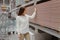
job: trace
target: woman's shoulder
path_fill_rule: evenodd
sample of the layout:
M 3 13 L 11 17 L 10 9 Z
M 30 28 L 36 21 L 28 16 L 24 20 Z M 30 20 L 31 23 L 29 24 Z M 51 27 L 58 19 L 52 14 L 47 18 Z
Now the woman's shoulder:
M 27 14 L 24 15 L 27 16 Z
M 26 16 L 24 16 L 18 16 L 15 18 L 22 18 Z
M 20 18 L 20 16 L 16 16 L 16 18 Z

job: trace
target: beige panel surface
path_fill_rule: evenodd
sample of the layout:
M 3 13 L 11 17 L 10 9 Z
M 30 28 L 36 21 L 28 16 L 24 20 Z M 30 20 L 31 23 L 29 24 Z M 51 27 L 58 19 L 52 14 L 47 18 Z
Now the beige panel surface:
M 37 7 L 37 14 L 35 18 L 33 19 L 35 20 L 30 20 L 31 22 L 39 24 L 53 29 L 60 31 L 60 0 L 53 0 L 43 3 L 39 4 L 35 7 Z M 33 13 L 34 8 L 32 6 L 27 8 L 27 13 L 31 14 L 32 13 Z

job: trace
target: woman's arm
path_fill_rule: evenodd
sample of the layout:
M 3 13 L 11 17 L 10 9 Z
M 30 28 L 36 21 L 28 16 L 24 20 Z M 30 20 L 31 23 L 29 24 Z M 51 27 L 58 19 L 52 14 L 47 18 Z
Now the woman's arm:
M 35 10 L 31 16 L 26 14 L 26 16 L 27 16 L 31 19 L 33 19 L 35 17 L 36 13 L 36 8 L 33 10 Z

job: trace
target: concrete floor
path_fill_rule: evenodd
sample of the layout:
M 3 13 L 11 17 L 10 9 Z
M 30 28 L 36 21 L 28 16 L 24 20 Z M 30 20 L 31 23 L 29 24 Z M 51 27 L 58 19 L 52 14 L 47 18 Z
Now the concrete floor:
M 31 33 L 35 34 L 33 35 L 33 39 L 35 36 L 35 39 L 33 40 L 59 40 L 57 38 L 48 34 L 43 32 L 39 33 L 35 33 L 31 30 L 30 29 Z M 11 40 L 19 40 L 18 36 L 17 35 L 17 34 L 12 35 L 14 34 L 8 35 L 10 36 L 7 35 L 3 37 L 2 38 L 0 34 L 0 39 Z
M 59 39 L 55 37 L 46 33 L 37 33 L 35 36 L 36 39 L 34 40 L 57 40 Z

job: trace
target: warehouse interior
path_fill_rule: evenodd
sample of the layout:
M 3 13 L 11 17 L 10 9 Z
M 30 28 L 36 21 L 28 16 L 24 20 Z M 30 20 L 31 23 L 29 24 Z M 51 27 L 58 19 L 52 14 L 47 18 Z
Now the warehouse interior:
M 16 31 L 16 26 L 15 28 L 16 23 L 16 19 L 12 18 L 11 20 L 11 16 L 15 16 L 16 14 L 17 13 L 18 13 L 20 7 L 26 7 L 26 12 L 29 16 L 30 15 L 33 13 L 34 9 L 35 6 L 37 10 L 37 12 L 36 17 L 33 19 L 29 21 L 30 37 L 30 40 L 60 40 L 60 0 L 0 0 L 0 40 L 19 40 L 18 33 Z M 12 13 L 12 14 L 11 15 L 11 13 Z M 25 39 L 24 38 L 24 40 L 25 40 Z

